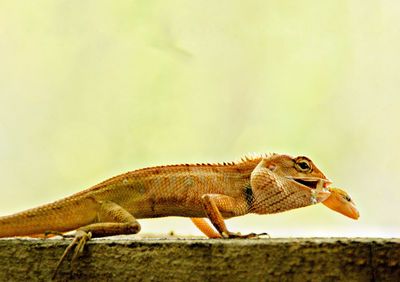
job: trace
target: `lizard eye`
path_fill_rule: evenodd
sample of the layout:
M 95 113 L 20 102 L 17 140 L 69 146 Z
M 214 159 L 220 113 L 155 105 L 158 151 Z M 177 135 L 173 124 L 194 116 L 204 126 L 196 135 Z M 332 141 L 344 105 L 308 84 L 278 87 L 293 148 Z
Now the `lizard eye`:
M 349 195 L 345 195 L 344 197 L 346 201 L 351 202 L 352 200 L 350 196 Z
M 305 172 L 309 172 L 311 171 L 311 167 L 307 160 L 302 160 L 296 163 L 296 168 L 297 166 L 298 170 Z

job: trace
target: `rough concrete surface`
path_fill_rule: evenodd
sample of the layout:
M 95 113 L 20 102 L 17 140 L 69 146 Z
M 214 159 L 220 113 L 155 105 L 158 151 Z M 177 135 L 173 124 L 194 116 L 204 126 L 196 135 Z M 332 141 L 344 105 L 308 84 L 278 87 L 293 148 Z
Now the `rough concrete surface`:
M 261 281 L 400 281 L 400 239 L 386 239 L 366 238 L 360 239 L 326 238 L 241 239 L 228 240 L 216 239 L 212 240 L 202 239 L 141 239 L 112 238 L 108 239 L 96 239 L 89 242 L 75 267 L 71 266 L 69 257 L 62 266 L 56 280 L 61 281 Z M 47 281 L 51 278 L 55 265 L 70 241 L 58 239 L 0 239 L 0 281 Z

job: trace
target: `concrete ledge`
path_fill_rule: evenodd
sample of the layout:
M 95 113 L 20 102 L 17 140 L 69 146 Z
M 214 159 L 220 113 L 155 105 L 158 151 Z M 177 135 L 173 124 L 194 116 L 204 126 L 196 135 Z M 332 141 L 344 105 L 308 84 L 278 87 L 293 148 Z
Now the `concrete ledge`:
M 188 239 L 135 239 L 129 238 L 97 239 L 90 241 L 73 271 L 69 261 L 63 264 L 57 280 L 64 281 L 221 281 L 400 281 L 400 239 L 376 239 L 372 238 L 360 239 L 333 238 L 279 239 L 226 240 Z M 56 264 L 69 242 L 68 240 L 10 239 L 0 239 L 0 281 L 49 281 Z

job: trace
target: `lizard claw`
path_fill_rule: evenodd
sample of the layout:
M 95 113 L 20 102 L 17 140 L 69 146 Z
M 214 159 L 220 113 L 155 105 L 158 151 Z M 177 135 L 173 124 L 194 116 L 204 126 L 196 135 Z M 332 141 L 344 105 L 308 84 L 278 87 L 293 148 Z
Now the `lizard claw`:
M 254 233 L 250 233 L 245 235 L 241 235 L 240 233 L 236 233 L 230 232 L 227 234 L 224 233 L 223 235 L 224 238 L 230 238 L 247 239 L 252 239 L 259 238 L 264 236 L 268 236 L 268 238 L 271 238 L 269 234 L 267 233 L 262 233 L 258 234 Z M 226 236 L 224 236 L 224 235 L 228 235 Z
M 77 233 L 74 238 L 78 238 L 78 242 L 76 247 L 75 248 L 72 258 L 72 263 L 74 264 L 79 256 L 82 254 L 84 247 L 87 241 L 91 239 L 92 235 L 92 233 L 90 232 L 81 231 L 77 231 Z
M 269 238 L 271 238 L 271 236 L 267 233 L 260 233 L 258 234 L 254 233 L 250 233 L 245 235 L 244 236 L 243 234 L 241 238 L 254 239 L 258 239 L 263 237 L 266 236 Z
M 74 266 L 77 259 L 82 252 L 87 241 L 91 239 L 92 235 L 91 232 L 86 232 L 81 230 L 77 230 L 73 240 L 72 241 L 65 250 L 63 254 L 58 262 L 53 275 L 52 279 L 54 280 L 62 263 L 65 259 L 66 257 L 71 251 L 75 244 L 77 245 L 72 256 L 72 258 L 71 265 Z M 64 234 L 63 237 L 65 236 Z M 71 235 L 66 235 L 69 236 Z
M 263 233 L 255 234 L 255 238 L 259 238 L 268 237 L 270 240 L 271 237 L 268 233 L 264 232 Z

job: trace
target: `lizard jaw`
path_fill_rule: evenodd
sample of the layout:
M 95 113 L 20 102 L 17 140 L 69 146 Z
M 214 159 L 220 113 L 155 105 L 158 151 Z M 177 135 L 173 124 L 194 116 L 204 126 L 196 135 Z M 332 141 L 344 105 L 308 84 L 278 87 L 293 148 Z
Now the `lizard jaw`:
M 329 184 L 333 184 L 332 183 L 330 180 L 326 179 L 310 177 L 287 177 L 290 179 L 308 188 L 316 190 L 320 190 L 317 188 L 327 188 Z
M 311 177 L 287 177 L 291 180 L 295 182 L 300 185 L 300 187 L 309 191 L 311 191 L 312 197 L 311 195 L 311 200 L 312 204 L 314 204 L 322 202 L 329 198 L 331 194 L 329 190 L 328 189 L 328 185 L 332 183 L 332 182 L 326 179 Z

